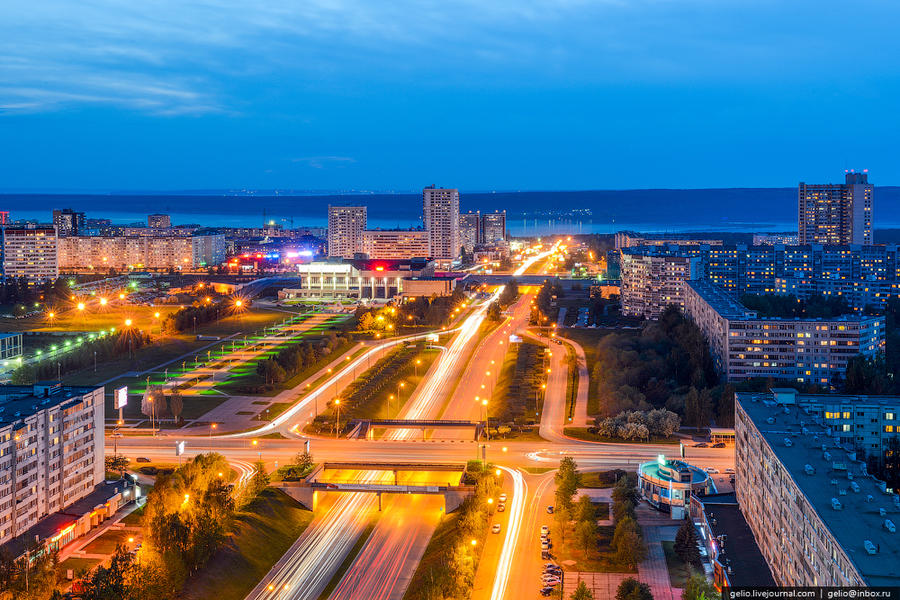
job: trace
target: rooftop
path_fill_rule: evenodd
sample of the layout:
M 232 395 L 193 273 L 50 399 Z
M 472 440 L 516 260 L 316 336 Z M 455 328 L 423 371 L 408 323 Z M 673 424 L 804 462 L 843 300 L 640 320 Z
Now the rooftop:
M 801 393 L 793 388 L 772 388 L 767 392 L 739 392 L 741 399 L 745 398 L 752 401 L 773 401 L 783 403 L 795 403 L 803 405 L 812 405 L 819 404 L 823 405 L 884 406 L 895 406 L 900 405 L 900 396 L 880 395 L 871 396 L 867 395 L 823 394 L 809 394 Z
M 713 533 L 717 537 L 722 536 L 717 560 L 732 571 L 727 575 L 732 586 L 774 586 L 775 582 L 768 566 L 739 507 L 734 493 L 698 496 L 697 500 L 702 503 Z
M 661 461 L 657 460 L 640 464 L 640 470 L 644 475 L 658 479 L 662 481 L 671 481 L 677 483 L 688 483 L 674 477 L 675 473 L 681 473 L 687 471 L 691 472 L 691 485 L 701 484 L 706 481 L 709 477 L 707 473 L 699 468 L 681 461 L 675 460 L 667 460 Z
M 64 386 L 59 382 L 39 382 L 34 385 L 0 385 L 0 427 L 26 418 L 46 408 L 60 404 L 93 391 L 95 387 L 76 387 Z
M 774 402 L 771 394 L 738 394 L 737 401 L 745 411 L 795 483 L 869 585 L 900 585 L 900 534 L 889 530 L 888 520 L 896 527 L 900 522 L 900 496 L 887 492 L 884 483 L 866 474 L 866 466 L 852 449 L 841 446 L 838 440 L 830 435 L 831 431 L 801 407 Z

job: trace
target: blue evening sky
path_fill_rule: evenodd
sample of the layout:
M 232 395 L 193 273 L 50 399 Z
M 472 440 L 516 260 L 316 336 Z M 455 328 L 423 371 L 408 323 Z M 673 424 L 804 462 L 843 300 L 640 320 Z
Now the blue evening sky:
M 431 182 L 471 190 L 600 189 L 682 187 L 793 186 L 799 181 L 839 181 L 845 168 L 868 168 L 876 185 L 900 185 L 900 34 L 900 3 L 892 1 L 782 0 L 427 0 L 422 2 L 369 0 L 10 0 L 0 3 L 0 190 L 182 190 L 186 189 L 413 190 Z

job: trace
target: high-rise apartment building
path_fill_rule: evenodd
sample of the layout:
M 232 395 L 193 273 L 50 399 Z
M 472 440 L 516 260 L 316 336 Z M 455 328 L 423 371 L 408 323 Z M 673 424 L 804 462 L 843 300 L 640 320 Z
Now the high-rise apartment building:
M 148 227 L 155 229 L 166 229 L 171 228 L 171 219 L 170 215 L 166 214 L 152 214 L 148 216 Z
M 631 316 L 642 316 L 649 319 L 657 319 L 671 303 L 683 308 L 685 283 L 701 276 L 700 259 L 682 256 L 660 255 L 652 251 L 646 252 L 639 248 L 623 248 L 621 252 L 621 293 L 622 313 Z
M 771 378 L 829 386 L 836 375 L 843 375 L 850 359 L 858 355 L 873 356 L 885 350 L 885 317 L 849 315 L 817 319 L 760 318 L 755 311 L 749 310 L 727 292 L 705 280 L 685 282 L 684 307 L 686 315 L 692 319 L 707 339 L 718 370 L 731 382 L 755 378 Z
M 844 184 L 799 184 L 799 219 L 798 234 L 800 244 L 852 244 L 871 245 L 873 241 L 872 211 L 873 205 L 873 186 L 868 183 L 866 171 L 860 172 L 850 171 L 846 173 Z
M 210 233 L 193 235 L 93 236 L 72 236 L 59 239 L 59 268 L 67 272 L 139 269 L 170 269 L 185 270 L 219 265 L 225 261 L 225 235 Z
M 336 206 L 328 205 L 328 230 L 327 237 L 329 257 L 353 258 L 355 253 L 361 252 L 363 232 L 366 228 L 367 220 L 367 208 L 363 206 Z
M 67 209 L 54 209 L 52 213 L 53 223 L 56 228 L 58 237 L 64 237 L 73 235 L 77 235 L 85 229 L 85 212 L 77 212 L 69 208 Z
M 465 248 L 467 252 L 471 253 L 475 246 L 482 243 L 481 234 L 481 215 L 479 211 L 470 211 L 460 214 L 459 221 L 459 231 L 461 246 Z
M 481 232 L 482 243 L 489 244 L 506 240 L 506 210 L 490 213 L 486 213 L 482 215 Z
M 24 278 L 30 283 L 37 283 L 54 280 L 58 277 L 57 242 L 56 228 L 47 227 L 28 228 L 23 227 L 3 227 L 0 231 L 2 238 L 2 256 L 0 256 L 0 265 L 2 265 L 2 275 L 4 279 Z
M 433 185 L 423 190 L 423 217 L 425 228 L 429 233 L 431 255 L 437 262 L 448 265 L 459 256 L 461 245 L 459 230 L 459 193 L 457 189 L 437 188 Z
M 403 260 L 415 258 L 424 258 L 429 256 L 429 236 L 427 231 L 421 230 L 376 230 L 364 230 L 362 236 L 361 252 L 367 255 L 369 259 L 382 259 Z
M 778 586 L 900 586 L 900 543 L 896 529 L 900 519 L 900 497 L 884 483 L 868 474 L 863 454 L 843 443 L 835 434 L 834 428 L 798 404 L 795 391 L 774 389 L 768 399 L 756 394 L 737 393 L 735 401 L 735 493 L 742 512 Z
M 24 386 L 0 386 L 0 508 L 0 544 L 25 533 L 41 519 L 60 511 L 92 493 L 104 479 L 104 388 L 69 388 L 55 382 Z

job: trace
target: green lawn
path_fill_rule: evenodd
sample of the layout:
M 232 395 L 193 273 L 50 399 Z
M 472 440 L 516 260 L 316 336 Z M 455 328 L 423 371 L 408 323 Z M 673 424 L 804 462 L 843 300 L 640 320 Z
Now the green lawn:
M 637 569 L 628 569 L 618 564 L 613 558 L 613 553 L 610 547 L 614 531 L 614 526 L 598 526 L 597 546 L 593 549 L 586 553 L 574 547 L 573 534 L 571 528 L 563 541 L 558 531 L 554 531 L 553 539 L 554 545 L 554 553 L 558 563 L 565 565 L 565 570 L 582 572 L 586 571 L 595 572 L 628 573 L 636 573 Z M 567 564 L 567 561 L 574 561 L 574 564 Z
M 581 473 L 582 484 L 578 487 L 585 488 L 607 488 L 615 486 L 615 473 L 612 471 L 591 471 Z
M 236 515 L 233 530 L 228 539 L 204 566 L 189 578 L 180 596 L 186 600 L 243 600 L 302 533 L 313 519 L 313 514 L 281 491 L 273 488 L 268 488 Z
M 66 579 L 67 570 L 71 569 L 75 578 L 77 579 L 80 573 L 86 573 L 103 562 L 97 559 L 75 557 L 71 557 L 59 563 L 57 568 L 61 578 Z
M 126 530 L 108 530 L 84 547 L 85 552 L 91 554 L 112 554 L 119 544 L 127 545 L 128 539 L 134 536 L 134 533 Z
M 638 444 L 647 444 L 645 443 L 664 445 L 678 445 L 679 439 L 674 437 L 667 439 L 652 438 L 649 442 L 646 440 L 624 440 L 620 438 L 611 438 L 601 436 L 588 432 L 586 428 L 567 427 L 563 429 L 565 435 L 576 439 L 604 443 L 620 443 L 625 444 L 629 443 Z
M 684 588 L 686 581 L 690 578 L 692 570 L 690 566 L 686 563 L 674 552 L 674 541 L 661 541 L 664 552 L 671 586 L 675 588 Z
M 440 570 L 447 557 L 451 543 L 455 541 L 458 514 L 451 513 L 446 515 L 436 529 L 411 579 L 402 600 L 433 600 L 428 595 L 429 587 L 426 583 L 434 570 Z

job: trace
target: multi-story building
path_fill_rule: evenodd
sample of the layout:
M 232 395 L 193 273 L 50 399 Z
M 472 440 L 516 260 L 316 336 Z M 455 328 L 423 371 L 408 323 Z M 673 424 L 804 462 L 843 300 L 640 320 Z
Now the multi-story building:
M 361 252 L 362 236 L 367 224 L 367 208 L 363 206 L 336 206 L 328 205 L 328 231 L 327 236 L 329 257 L 344 258 L 353 258 L 356 253 Z
M 148 227 L 154 229 L 167 229 L 171 228 L 171 217 L 167 214 L 152 214 L 148 216 Z
M 799 245 L 799 238 L 797 234 L 775 233 L 763 233 L 761 234 L 754 234 L 753 239 L 753 245 L 773 245 L 777 244 L 788 245 Z
M 225 237 L 221 234 L 210 233 L 187 236 L 133 236 L 129 237 L 79 236 L 59 238 L 59 268 L 68 272 L 105 270 L 148 269 L 195 269 L 221 264 L 225 259 Z
M 85 212 L 79 212 L 69 209 L 53 209 L 52 214 L 53 224 L 56 228 L 59 237 L 64 237 L 74 235 L 79 235 L 85 228 Z
M 783 586 L 900 586 L 900 539 L 895 531 L 900 519 L 900 498 L 882 482 L 868 475 L 862 456 L 836 438 L 833 430 L 796 403 L 793 394 L 776 394 L 772 400 L 738 393 L 735 403 L 735 492 L 742 512 L 777 584 Z
M 852 244 L 871 245 L 873 241 L 872 230 L 873 187 L 867 180 L 867 169 L 862 172 L 846 171 L 844 184 L 808 184 L 801 182 L 798 189 L 799 209 L 798 235 L 800 244 Z
M 459 193 L 457 189 L 437 188 L 433 185 L 423 189 L 423 218 L 425 229 L 429 232 L 430 248 L 430 255 L 443 266 L 448 266 L 459 256 L 461 245 L 459 230 Z
M 481 215 L 479 211 L 471 211 L 460 214 L 459 223 L 459 233 L 461 242 L 461 246 L 465 248 L 467 252 L 472 252 L 475 246 L 482 243 L 481 230 Z
M 19 332 L 13 333 L 0 333 L 0 360 L 4 366 L 22 356 L 23 350 L 23 334 Z
M 369 259 L 386 259 L 399 260 L 417 258 L 424 258 L 429 256 L 430 244 L 428 232 L 423 230 L 376 230 L 363 230 L 361 247 L 359 251 L 367 255 Z
M 298 265 L 299 283 L 296 287 L 279 291 L 279 298 L 287 299 L 302 298 L 329 299 L 351 298 L 356 299 L 391 299 L 404 293 L 403 283 L 405 278 L 428 276 L 433 275 L 433 268 L 427 259 L 401 260 L 332 260 L 314 261 Z
M 685 235 L 643 234 L 631 231 L 620 231 L 615 234 L 615 246 L 617 250 L 630 247 L 649 246 L 663 246 L 676 245 L 689 246 L 704 245 L 708 246 L 723 245 L 723 240 L 699 238 L 695 238 Z
M 843 375 L 849 359 L 859 354 L 871 356 L 884 350 L 885 342 L 884 318 L 879 316 L 845 315 L 833 318 L 813 319 L 760 318 L 757 313 L 740 304 L 732 295 L 707 281 L 688 281 L 685 287 L 684 306 L 685 312 L 706 336 L 717 367 L 727 380 L 734 381 L 760 377 L 768 377 L 829 386 L 834 375 Z
M 104 388 L 68 388 L 56 381 L 26 386 L 0 386 L 0 543 L 4 543 L 26 532 L 43 518 L 63 509 L 92 493 L 104 478 Z
M 686 282 L 701 276 L 699 259 L 690 257 L 662 255 L 633 248 L 623 248 L 621 252 L 621 301 L 623 314 L 631 316 L 642 316 L 649 319 L 657 319 L 670 303 L 680 307 L 684 307 L 684 290 Z
M 490 213 L 484 213 L 481 218 L 481 243 L 488 244 L 506 241 L 507 235 L 506 210 Z
M 57 245 L 58 241 L 55 228 L 51 227 L 3 227 L 0 231 L 2 238 L 2 273 L 4 280 L 9 279 L 25 278 L 29 284 L 55 280 L 59 274 L 57 255 Z

